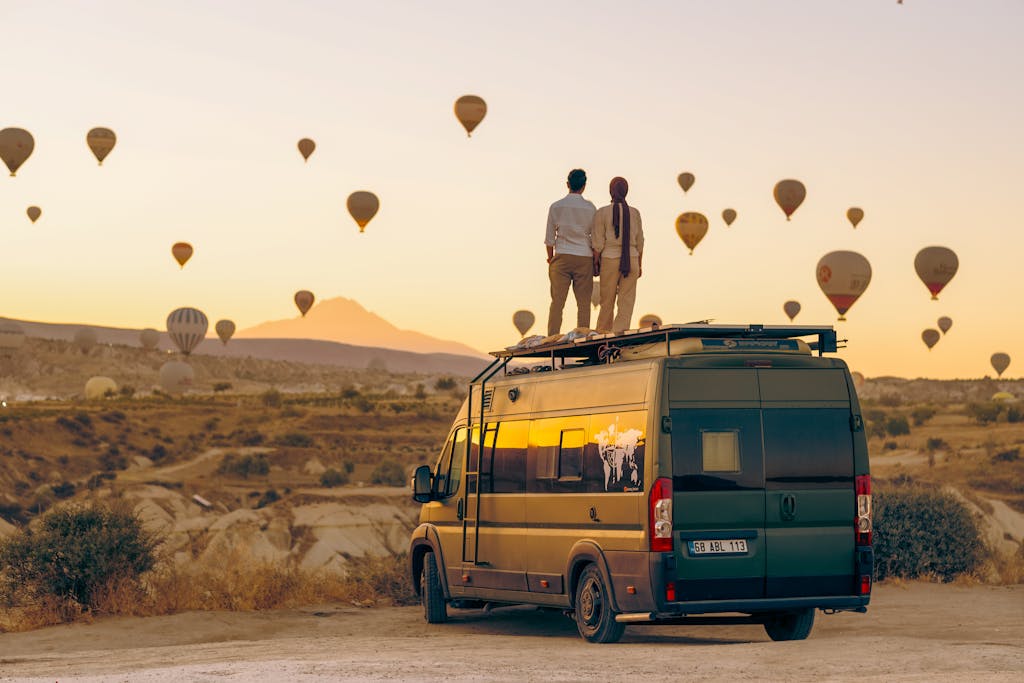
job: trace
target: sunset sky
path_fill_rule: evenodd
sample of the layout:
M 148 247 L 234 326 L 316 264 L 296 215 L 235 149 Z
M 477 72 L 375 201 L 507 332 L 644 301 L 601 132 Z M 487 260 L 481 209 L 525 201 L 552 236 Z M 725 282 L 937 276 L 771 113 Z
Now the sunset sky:
M 190 305 L 245 326 L 297 315 L 291 296 L 299 289 L 354 299 L 396 325 L 489 350 L 514 343 L 513 311 L 532 309 L 543 333 L 549 297 L 543 240 L 547 205 L 564 195 L 567 170 L 585 167 L 591 180 L 585 195 L 599 206 L 608 202 L 608 180 L 618 174 L 630 180 L 629 202 L 641 211 L 648 244 L 635 314 L 656 313 L 668 322 L 784 323 L 783 301 L 802 302 L 797 324 L 832 324 L 837 316 L 816 285 L 814 266 L 825 252 L 847 248 L 865 254 L 874 269 L 872 283 L 837 329 L 850 345 L 840 355 L 864 374 L 948 378 L 993 375 L 989 355 L 1000 350 L 1014 357 L 1007 376 L 1019 377 L 1024 366 L 1020 185 L 1024 177 L 1023 1 L 873 0 L 468 3 L 464 2 L 20 2 L 0 0 L 2 36 L 0 127 L 24 127 L 35 135 L 36 151 L 14 178 L 0 177 L 0 252 L 4 257 L 0 317 L 162 329 L 169 310 Z M 913 271 L 914 254 L 926 245 L 950 246 L 960 257 L 960 271 L 935 303 Z M 467 92 L 486 98 L 489 113 L 470 140 L 452 115 L 453 100 Z M 691 257 L 674 232 L 674 219 L 682 211 L 702 211 L 712 228 Z M 789 224 L 772 200 L 772 186 L 782 178 L 801 178 L 809 195 Z M 382 208 L 363 235 L 345 211 L 345 197 L 362 188 L 378 194 Z M 115 129 L 119 143 L 100 169 L 85 145 L 85 132 L 96 125 Z M 955 323 L 930 353 L 919 335 L 944 314 Z M 193 243 L 196 255 L 181 271 L 169 249 L 179 239 Z M 305 165 L 294 144 L 308 135 L 319 147 Z M 849 206 L 861 206 L 867 215 L 855 231 L 844 218 Z M 696 174 L 695 186 L 685 196 L 675 181 L 682 170 Z M 719 216 L 729 206 L 739 218 L 727 229 Z M 44 211 L 34 226 L 24 214 L 33 203 Z

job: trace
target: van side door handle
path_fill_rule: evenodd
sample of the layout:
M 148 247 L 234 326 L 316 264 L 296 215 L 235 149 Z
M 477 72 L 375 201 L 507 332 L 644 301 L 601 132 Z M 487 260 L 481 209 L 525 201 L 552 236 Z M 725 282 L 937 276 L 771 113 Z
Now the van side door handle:
M 459 497 L 457 504 L 457 519 L 461 521 L 464 517 L 464 499 Z
M 782 495 L 780 500 L 781 516 L 783 520 L 792 520 L 795 518 L 796 498 L 794 494 L 788 493 Z

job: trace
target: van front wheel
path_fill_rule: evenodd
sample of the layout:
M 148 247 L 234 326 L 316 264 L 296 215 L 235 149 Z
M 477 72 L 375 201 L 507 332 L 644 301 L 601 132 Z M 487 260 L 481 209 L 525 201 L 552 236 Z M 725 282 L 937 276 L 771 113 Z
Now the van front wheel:
M 809 608 L 804 610 L 773 615 L 764 625 L 766 632 L 773 641 L 804 640 L 808 637 L 813 627 L 815 616 L 815 608 Z
M 421 578 L 421 598 L 424 609 L 424 618 L 429 623 L 443 623 L 447 621 L 447 609 L 440 581 L 434 552 L 427 552 L 424 556 L 424 563 Z
M 601 573 L 594 564 L 589 564 L 584 570 L 578 582 L 575 598 L 575 608 L 574 615 L 580 635 L 589 642 L 600 643 L 610 643 L 618 641 L 623 635 L 625 625 L 616 621 L 610 602 L 610 595 Z

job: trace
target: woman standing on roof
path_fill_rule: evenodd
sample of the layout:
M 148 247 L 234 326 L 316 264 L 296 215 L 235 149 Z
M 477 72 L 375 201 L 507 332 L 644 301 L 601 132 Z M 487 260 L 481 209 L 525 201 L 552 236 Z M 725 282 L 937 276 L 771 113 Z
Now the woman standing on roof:
M 604 206 L 597 210 L 591 232 L 595 266 L 595 271 L 600 273 L 600 310 L 597 322 L 597 330 L 602 333 L 611 332 L 619 333 L 629 329 L 635 302 L 636 284 L 642 273 L 642 260 L 644 241 L 641 217 L 638 210 L 627 205 L 625 198 L 628 191 L 628 182 L 623 178 L 615 176 L 610 183 L 611 204 Z

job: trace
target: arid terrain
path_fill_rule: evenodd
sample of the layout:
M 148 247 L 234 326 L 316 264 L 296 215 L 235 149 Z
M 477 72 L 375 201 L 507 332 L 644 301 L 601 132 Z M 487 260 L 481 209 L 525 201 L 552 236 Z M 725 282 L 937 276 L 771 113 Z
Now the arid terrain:
M 187 613 L 157 618 L 114 618 L 26 633 L 0 635 L 0 681 L 195 681 L 254 680 L 283 681 L 372 680 L 553 681 L 612 680 L 959 681 L 1017 681 L 1024 677 L 1024 586 L 1002 587 L 911 583 L 876 587 L 868 614 L 819 615 L 813 632 L 806 642 L 772 643 L 759 626 L 629 627 L 620 645 L 592 645 L 579 638 L 572 621 L 557 613 L 518 608 L 454 612 L 450 624 L 427 625 L 419 607 L 364 609 L 330 605 L 283 611 L 235 613 Z

